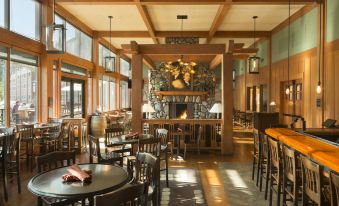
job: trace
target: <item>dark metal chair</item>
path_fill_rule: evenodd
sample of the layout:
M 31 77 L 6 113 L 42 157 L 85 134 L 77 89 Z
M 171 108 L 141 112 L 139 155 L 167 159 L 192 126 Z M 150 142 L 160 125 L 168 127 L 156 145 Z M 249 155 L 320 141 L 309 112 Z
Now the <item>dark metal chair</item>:
M 89 139 L 90 163 L 93 163 L 96 158 L 98 163 L 109 164 L 116 164 L 118 161 L 120 166 L 123 166 L 123 156 L 119 153 L 111 152 L 107 152 L 106 149 L 102 153 L 100 146 L 99 138 L 89 135 Z
M 282 183 L 283 173 L 282 160 L 282 156 L 279 145 L 279 142 L 271 138 L 268 138 L 269 147 L 270 151 L 270 172 L 269 170 L 270 176 L 270 188 L 269 205 L 271 206 L 273 201 L 272 196 L 273 198 L 273 192 L 275 192 L 277 196 L 277 204 L 275 205 L 279 206 L 280 204 L 280 199 L 282 192 Z M 276 186 L 276 188 L 273 187 Z
M 258 186 L 259 182 L 259 178 L 260 162 L 261 162 L 260 158 L 262 157 L 261 153 L 261 144 L 259 135 L 260 135 L 258 130 L 254 129 L 253 130 L 253 135 L 254 141 L 253 150 L 253 154 L 252 171 L 252 180 L 254 180 L 255 172 L 256 170 L 256 186 Z
M 261 149 L 260 166 L 260 177 L 259 190 L 262 191 L 262 182 L 264 178 L 265 180 L 265 200 L 267 200 L 268 188 L 269 181 L 270 179 L 269 177 L 270 155 L 268 143 L 268 139 L 267 135 L 263 134 L 262 134 L 259 140 L 260 140 Z
M 287 204 L 287 202 L 292 202 L 292 206 L 296 206 L 298 205 L 298 201 L 301 197 L 301 193 L 302 191 L 301 186 L 302 182 L 301 169 L 300 164 L 298 164 L 298 159 L 297 152 L 294 150 L 285 145 L 283 145 L 283 165 L 284 169 L 283 188 L 283 204 Z
M 115 192 L 108 193 L 101 195 L 95 196 L 94 201 L 96 206 L 120 205 L 141 206 L 145 206 L 147 205 L 148 185 L 147 183 L 136 183 L 138 184 L 129 185 L 126 187 L 122 189 Z
M 75 151 L 56 151 L 44 155 L 38 156 L 36 158 L 37 172 L 39 173 L 61 167 L 65 166 L 69 166 L 73 164 L 75 164 L 76 159 L 75 156 Z M 62 199 L 47 197 L 38 197 L 38 205 L 41 206 L 45 204 L 52 206 L 62 206 L 66 205 L 73 204 L 79 201 L 80 200 L 72 200 Z
M 26 160 L 27 168 L 29 167 L 29 164 L 31 164 L 31 171 L 33 171 L 33 166 L 35 154 L 34 145 L 36 141 L 34 131 L 34 125 L 32 124 L 20 124 L 16 125 L 16 130 L 19 135 L 21 142 L 25 144 L 25 153 L 24 153 L 20 155 L 24 155 Z
M 324 181 L 322 177 L 323 171 L 323 167 L 317 164 L 306 157 L 301 157 L 302 163 L 302 187 L 303 185 L 302 201 L 303 205 L 317 204 L 321 206 L 326 205 L 330 205 L 330 203 L 325 197 L 324 190 L 325 186 Z
M 333 172 L 331 172 L 330 175 L 330 179 L 331 195 L 331 205 L 334 206 L 338 206 L 339 204 L 339 175 Z
M 168 144 L 168 130 L 163 128 L 158 128 L 156 131 L 156 135 L 161 141 L 161 148 L 160 161 L 165 161 L 165 168 L 163 169 L 160 170 L 162 171 L 166 171 L 166 186 L 169 187 L 168 176 L 168 155 L 169 151 Z

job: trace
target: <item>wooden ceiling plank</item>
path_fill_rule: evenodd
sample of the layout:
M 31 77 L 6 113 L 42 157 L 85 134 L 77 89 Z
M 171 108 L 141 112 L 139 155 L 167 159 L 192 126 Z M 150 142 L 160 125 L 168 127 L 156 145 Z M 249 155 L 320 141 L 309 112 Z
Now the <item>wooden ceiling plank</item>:
M 140 0 L 134 0 L 138 3 L 136 5 L 141 16 L 147 28 L 151 38 L 152 38 L 155 44 L 159 44 L 159 42 L 155 35 L 153 23 L 152 22 L 149 14 L 147 9 L 145 5 L 141 5 L 140 2 Z
M 140 0 L 140 3 L 132 0 L 57 0 L 57 3 L 61 3 L 71 5 L 127 5 L 134 5 L 138 4 L 145 5 L 213 5 L 232 4 L 230 5 L 239 4 L 257 5 L 264 4 L 277 5 L 288 4 L 288 0 L 234 0 L 230 1 L 220 0 L 203 0 L 199 1 L 195 0 Z M 293 0 L 290 4 L 312 4 L 318 0 Z
M 217 30 L 221 24 L 225 16 L 229 10 L 231 6 L 232 5 L 220 5 L 216 15 L 212 23 L 206 43 L 209 43 L 214 36 Z
M 154 31 L 154 33 L 156 38 L 173 37 L 180 37 L 181 35 L 185 37 L 193 37 L 206 38 L 210 35 L 208 31 L 184 31 L 182 34 L 181 31 Z M 112 31 L 111 36 L 114 38 L 151 38 L 150 32 L 146 31 Z M 216 38 L 252 38 L 253 36 L 253 31 L 216 31 L 215 35 L 213 36 Z M 268 38 L 270 33 L 269 31 L 256 31 L 256 37 L 259 38 Z M 110 32 L 108 31 L 95 31 L 97 32 L 99 37 L 109 37 Z
M 214 55 L 221 54 L 225 53 L 225 44 L 197 44 L 191 45 L 169 44 L 140 44 L 139 43 L 138 48 L 139 53 L 144 54 L 162 55 L 171 54 L 182 54 L 187 55 L 185 54 L 200 55 Z M 127 52 L 132 52 L 132 46 L 129 44 L 122 44 L 122 48 Z

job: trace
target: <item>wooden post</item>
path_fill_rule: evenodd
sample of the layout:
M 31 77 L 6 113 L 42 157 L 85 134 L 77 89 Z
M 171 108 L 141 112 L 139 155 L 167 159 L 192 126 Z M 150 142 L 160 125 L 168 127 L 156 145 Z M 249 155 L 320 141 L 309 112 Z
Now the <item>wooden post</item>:
M 143 78 L 142 80 L 143 75 L 142 71 L 143 63 L 143 54 L 133 53 L 132 56 L 132 81 L 133 79 L 132 88 L 132 118 L 132 128 L 133 132 L 137 132 L 142 133 L 142 112 L 141 110 L 143 97 L 142 99 L 142 86 Z
M 222 102 L 223 106 L 222 119 L 222 123 L 223 127 L 222 127 L 221 150 L 222 154 L 226 155 L 230 155 L 233 154 L 233 90 L 232 69 L 233 65 L 232 54 L 228 53 L 224 53 L 223 55 L 222 62 L 222 69 L 221 74 L 222 72 Z

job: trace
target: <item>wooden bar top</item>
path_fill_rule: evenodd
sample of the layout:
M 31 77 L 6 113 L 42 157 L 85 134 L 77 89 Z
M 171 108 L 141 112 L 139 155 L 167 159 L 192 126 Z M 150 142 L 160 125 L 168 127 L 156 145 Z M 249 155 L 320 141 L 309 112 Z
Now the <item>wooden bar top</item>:
M 293 148 L 306 156 L 307 156 L 314 160 L 320 164 L 327 167 L 335 172 L 339 172 L 339 147 L 328 143 L 319 139 L 305 135 L 299 133 L 289 129 L 283 128 L 271 128 L 265 130 L 266 134 Z

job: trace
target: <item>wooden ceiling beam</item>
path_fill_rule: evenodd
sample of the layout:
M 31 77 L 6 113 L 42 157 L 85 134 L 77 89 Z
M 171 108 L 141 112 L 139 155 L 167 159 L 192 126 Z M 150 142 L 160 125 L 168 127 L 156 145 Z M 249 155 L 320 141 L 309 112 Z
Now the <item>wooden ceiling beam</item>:
M 148 55 L 148 54 L 159 55 L 173 54 L 194 55 L 214 55 L 221 54 L 225 53 L 225 44 L 198 44 L 190 45 L 170 44 L 139 44 L 138 47 L 138 53 Z M 122 48 L 127 52 L 133 52 L 133 45 L 129 44 L 121 44 Z
M 181 31 L 154 31 L 154 34 L 156 38 L 174 37 L 180 37 L 181 35 L 185 37 L 191 37 L 208 38 L 209 36 L 209 32 L 207 31 L 185 31 L 181 33 Z M 147 31 L 112 31 L 111 36 L 114 38 L 152 38 L 149 32 Z M 216 31 L 214 37 L 215 38 L 253 38 L 253 31 Z M 256 37 L 259 38 L 268 38 L 271 32 L 267 31 L 256 31 Z M 95 31 L 97 32 L 99 37 L 108 37 L 110 36 L 110 32 L 108 31 Z
M 232 5 L 220 5 L 216 15 L 213 21 L 207 38 L 206 43 L 208 44 L 214 36 L 216 32 L 221 24 L 225 16 L 229 10 L 231 6 Z
M 220 54 L 221 55 L 216 55 L 214 59 L 211 61 L 209 65 L 209 69 L 214 69 L 219 65 L 221 64 L 222 60 L 222 55 Z
M 241 48 L 243 49 L 238 49 L 233 51 L 233 54 L 254 54 L 258 52 L 258 48 Z
M 213 5 L 232 4 L 232 5 L 239 4 L 246 4 L 250 5 L 265 4 L 275 5 L 288 4 L 288 0 L 225 0 L 203 0 L 199 1 L 195 0 L 140 0 L 141 5 L 210 5 L 215 4 Z M 139 4 L 139 2 L 135 2 L 134 0 L 57 0 L 57 3 L 61 3 L 71 5 L 134 5 Z M 292 0 L 290 4 L 312 4 L 318 0 Z
M 136 5 L 141 16 L 148 30 L 150 36 L 153 40 L 155 44 L 159 44 L 159 42 L 155 35 L 153 23 L 152 22 L 149 14 L 147 9 L 145 5 L 141 5 L 140 2 L 140 0 L 134 0 L 138 3 Z
M 143 57 L 144 63 L 152 69 L 155 69 L 156 67 L 153 61 L 149 56 L 145 55 L 143 55 Z

